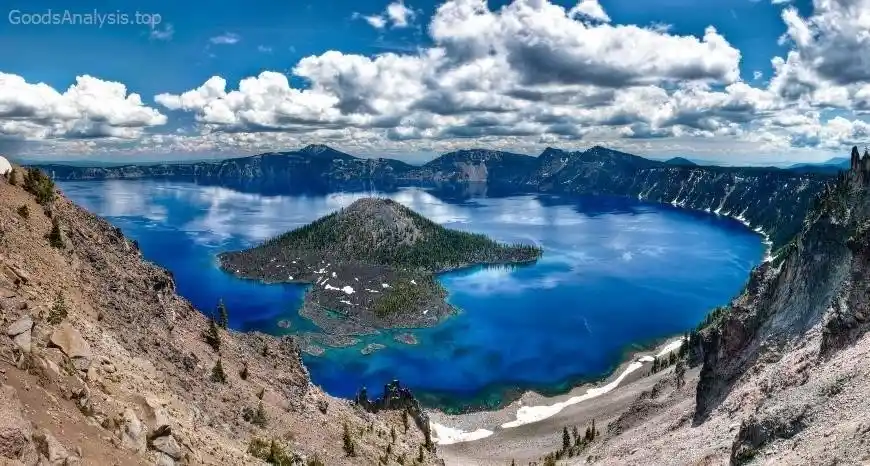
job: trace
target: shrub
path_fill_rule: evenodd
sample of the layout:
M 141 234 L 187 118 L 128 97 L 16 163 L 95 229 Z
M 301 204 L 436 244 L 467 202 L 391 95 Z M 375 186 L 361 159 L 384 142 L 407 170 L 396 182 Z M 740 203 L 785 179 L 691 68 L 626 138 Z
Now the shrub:
M 264 429 L 268 422 L 266 413 L 262 402 L 259 402 L 257 409 L 255 410 L 249 407 L 245 408 L 243 412 L 243 418 L 245 421 Z
M 239 372 L 239 377 L 243 380 L 247 380 L 249 374 L 248 370 L 248 366 L 246 362 L 242 368 Z
M 59 222 L 57 218 L 52 219 L 52 228 L 46 236 L 48 240 L 50 245 L 55 248 L 62 249 L 64 245 Z
M 343 428 L 343 447 L 345 454 L 349 457 L 355 456 L 355 444 L 351 435 L 350 430 L 347 423 L 345 421 Z
M 63 296 L 59 291 L 52 306 L 49 311 L 48 319 L 47 319 L 50 324 L 58 324 L 68 317 L 68 309 Z
M 24 179 L 24 189 L 34 195 L 38 203 L 42 205 L 46 205 L 52 202 L 55 196 L 54 192 L 55 186 L 50 177 L 40 170 L 36 168 L 31 168 L 26 171 Z
M 9 184 L 14 186 L 18 184 L 18 181 L 17 170 L 13 169 L 9 172 L 8 176 L 8 180 Z
M 29 208 L 25 205 L 21 205 L 17 210 L 17 212 L 21 217 L 26 219 L 29 218 Z
M 220 383 L 226 383 L 226 375 L 223 369 L 221 359 L 219 358 L 216 363 L 212 370 L 211 379 L 213 382 Z
M 203 332 L 203 337 L 206 343 L 210 346 L 216 351 L 218 351 L 221 343 L 220 338 L 218 327 L 214 319 L 209 319 L 209 326 L 207 330 Z
M 273 439 L 268 441 L 254 437 L 250 441 L 248 449 L 248 453 L 257 458 L 269 464 L 277 466 L 295 466 L 301 464 L 303 460 L 297 455 L 288 451 Z M 321 464 L 315 455 L 315 460 L 307 462 L 311 466 L 315 466 Z

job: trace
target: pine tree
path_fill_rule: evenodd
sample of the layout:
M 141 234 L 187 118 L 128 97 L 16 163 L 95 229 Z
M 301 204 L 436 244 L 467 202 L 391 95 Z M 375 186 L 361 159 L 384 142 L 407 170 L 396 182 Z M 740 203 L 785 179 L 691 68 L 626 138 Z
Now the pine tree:
M 62 249 L 64 245 L 60 228 L 59 222 L 57 218 L 52 220 L 52 228 L 47 237 L 50 245 L 55 248 Z
M 349 457 L 355 456 L 355 445 L 351 436 L 350 430 L 347 423 L 344 424 L 343 441 L 343 447 L 345 454 Z
M 17 170 L 13 169 L 9 172 L 9 176 L 8 181 L 10 185 L 17 185 L 18 181 Z
M 213 318 L 209 320 L 209 326 L 207 330 L 203 332 L 203 337 L 206 343 L 212 347 L 216 351 L 218 351 L 220 346 L 220 335 L 217 324 Z
M 226 375 L 224 371 L 222 366 L 222 362 L 219 357 L 216 363 L 212 370 L 211 379 L 213 382 L 220 383 L 226 383 Z
M 224 329 L 228 329 L 228 312 L 226 307 L 222 299 L 220 299 L 217 307 L 218 319 L 218 326 Z
M 570 440 L 570 436 L 567 427 L 563 427 L 562 444 L 562 451 L 567 451 L 570 447 L 571 443 Z

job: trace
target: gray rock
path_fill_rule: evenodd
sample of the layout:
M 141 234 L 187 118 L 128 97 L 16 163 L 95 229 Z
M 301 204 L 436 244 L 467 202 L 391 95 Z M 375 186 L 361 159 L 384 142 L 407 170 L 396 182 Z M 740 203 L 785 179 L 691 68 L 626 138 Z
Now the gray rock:
M 70 456 L 68 452 L 58 440 L 48 431 L 44 429 L 42 429 L 33 435 L 34 442 L 36 443 L 37 449 L 41 455 L 48 459 L 48 462 L 53 465 L 61 465 L 65 464 L 66 459 Z
M 17 335 L 13 338 L 13 341 L 18 348 L 25 353 L 30 353 L 32 346 L 32 334 L 30 330 L 24 332 Z
M 159 437 L 152 440 L 152 447 L 156 450 L 165 454 L 176 460 L 182 459 L 183 454 L 182 450 L 178 443 L 172 435 L 165 436 Z
M 76 357 L 71 359 L 74 367 L 78 370 L 86 373 L 91 366 L 91 361 L 89 358 L 81 357 Z
M 26 332 L 30 332 L 34 324 L 32 319 L 29 315 L 25 315 L 9 326 L 7 330 L 7 336 L 13 337 Z
M 92 354 L 89 344 L 83 339 L 80 333 L 67 322 L 63 322 L 52 334 L 50 338 L 50 343 L 61 349 L 66 356 L 73 358 L 83 358 L 92 359 Z
M 156 462 L 156 466 L 175 466 L 176 462 L 169 456 L 163 453 L 159 453 L 158 458 Z
M 14 388 L 2 384 L 0 388 L 0 458 L 16 459 L 28 464 L 35 463 L 38 454 L 30 441 L 31 435 L 31 427 L 24 417 L 23 407 L 18 399 Z
M 139 452 L 144 452 L 146 448 L 146 433 L 143 425 L 132 409 L 128 408 L 124 410 L 121 428 L 121 445 L 127 449 Z

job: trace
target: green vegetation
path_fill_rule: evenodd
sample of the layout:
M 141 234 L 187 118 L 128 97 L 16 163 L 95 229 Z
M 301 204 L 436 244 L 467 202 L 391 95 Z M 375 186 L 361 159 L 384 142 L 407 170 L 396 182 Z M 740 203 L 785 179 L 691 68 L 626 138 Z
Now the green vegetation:
M 712 325 L 716 324 L 720 321 L 727 315 L 730 310 L 730 308 L 726 306 L 721 306 L 713 309 L 704 319 L 698 326 L 696 330 L 699 331 Z
M 217 321 L 218 326 L 224 329 L 228 329 L 228 312 L 226 307 L 222 299 L 220 299 L 217 307 L 218 319 L 218 323 Z
M 68 308 L 65 302 L 64 297 L 59 291 L 52 306 L 49 311 L 48 315 L 47 320 L 50 324 L 58 324 L 68 317 Z
M 280 466 L 297 466 L 303 464 L 301 458 L 296 454 L 289 451 L 282 446 L 274 439 L 268 441 L 255 437 L 250 440 L 247 453 L 271 465 Z M 322 464 L 315 454 L 315 458 L 308 462 L 308 466 L 316 466 Z
M 418 305 L 431 296 L 432 289 L 443 296 L 447 295 L 446 292 L 441 284 L 431 274 L 423 278 L 418 278 L 414 280 L 419 284 L 415 285 L 411 284 L 409 280 L 402 280 L 392 286 L 388 289 L 384 291 L 374 305 L 373 312 L 379 317 L 384 317 L 410 309 L 416 309 Z
M 64 246 L 62 235 L 59 222 L 57 218 L 52 219 L 52 228 L 46 236 L 48 240 L 50 245 L 55 248 L 62 249 Z
M 42 205 L 50 204 L 54 200 L 55 192 L 54 194 L 55 187 L 54 183 L 48 175 L 36 168 L 31 168 L 26 171 L 24 179 L 24 189 L 34 195 L 38 203 Z
M 210 346 L 216 351 L 218 351 L 221 343 L 219 330 L 215 321 L 212 317 L 209 321 L 209 326 L 207 330 L 203 332 L 202 336 L 206 343 Z
M 241 380 L 247 380 L 249 374 L 248 367 L 247 363 L 244 363 L 242 368 L 239 372 L 239 376 Z
M 317 252 L 321 255 L 372 264 L 421 269 L 436 272 L 479 263 L 527 262 L 537 259 L 543 253 L 540 247 L 521 244 L 505 245 L 492 240 L 485 235 L 449 230 L 435 223 L 394 201 L 385 199 L 363 199 L 346 208 L 321 218 L 309 224 L 268 240 L 253 251 L 279 250 L 285 256 L 286 251 Z M 276 254 L 267 254 L 271 258 Z
M 29 209 L 27 205 L 21 205 L 17 210 L 17 212 L 21 217 L 26 219 L 29 218 Z
M 14 186 L 18 184 L 18 179 L 17 170 L 13 169 L 9 172 L 8 176 L 8 180 L 9 184 Z
M 261 428 L 265 428 L 268 422 L 267 415 L 263 405 L 262 401 L 260 401 L 256 410 L 249 407 L 246 407 L 243 411 L 243 419 L 248 422 Z
M 343 448 L 346 456 L 351 457 L 355 456 L 355 443 L 352 438 L 350 430 L 347 423 L 345 421 L 343 428 Z
M 224 371 L 222 366 L 222 362 L 219 357 L 216 363 L 212 370 L 211 377 L 211 381 L 218 383 L 226 383 L 227 379 Z

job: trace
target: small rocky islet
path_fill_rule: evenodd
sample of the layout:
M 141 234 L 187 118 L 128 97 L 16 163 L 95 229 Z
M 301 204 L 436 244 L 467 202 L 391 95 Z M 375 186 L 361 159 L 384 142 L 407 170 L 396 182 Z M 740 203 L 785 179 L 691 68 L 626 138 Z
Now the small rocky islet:
M 450 230 L 439 225 L 393 200 L 378 198 L 362 198 L 342 209 L 304 226 L 268 240 L 258 246 L 242 251 L 222 253 L 219 257 L 221 267 L 237 276 L 272 283 L 307 283 L 312 285 L 306 293 L 300 314 L 316 323 L 325 333 L 335 335 L 366 335 L 387 328 L 421 328 L 435 325 L 457 311 L 445 301 L 446 291 L 435 277 L 439 273 L 479 265 L 532 263 L 542 255 L 542 249 L 532 245 L 499 243 L 483 235 Z M 400 340 L 408 344 L 415 340 L 411 337 Z

